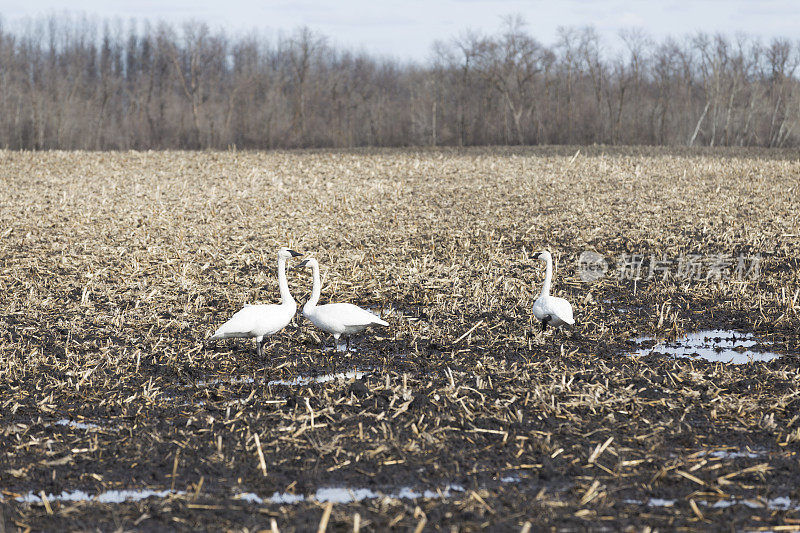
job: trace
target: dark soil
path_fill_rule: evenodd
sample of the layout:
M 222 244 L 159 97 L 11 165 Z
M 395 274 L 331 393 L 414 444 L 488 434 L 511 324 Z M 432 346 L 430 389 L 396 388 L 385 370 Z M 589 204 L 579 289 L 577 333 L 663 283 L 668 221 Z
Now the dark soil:
M 331 506 L 328 531 L 351 531 L 356 517 L 364 530 L 519 531 L 529 523 L 532 530 L 800 530 L 800 366 L 797 246 L 787 226 L 800 208 L 778 193 L 798 177 L 798 164 L 781 158 L 769 162 L 779 179 L 746 188 L 737 177 L 759 172 L 762 159 L 602 155 L 569 166 L 570 156 L 469 153 L 443 155 L 388 152 L 378 156 L 299 154 L 164 154 L 151 161 L 138 154 L 6 154 L 5 180 L 21 192 L 0 197 L 9 208 L 0 220 L 14 231 L 5 236 L 0 275 L 4 297 L 0 319 L 0 530 L 270 530 L 273 518 L 280 531 L 316 531 L 328 503 L 314 498 L 320 488 L 368 489 L 379 496 Z M 270 339 L 260 360 L 250 342 L 207 343 L 208 333 L 245 302 L 277 300 L 273 255 L 281 240 L 240 249 L 261 233 L 262 217 L 276 236 L 282 227 L 264 205 L 263 187 L 217 199 L 201 185 L 227 171 L 247 191 L 250 167 L 259 166 L 297 186 L 302 195 L 275 185 L 270 206 L 296 201 L 281 217 L 318 211 L 319 217 L 293 227 L 287 243 L 305 252 L 320 251 L 326 299 L 382 308 L 391 326 L 357 337 L 352 353 L 321 351 L 311 324 L 301 319 Z M 581 282 L 573 266 L 582 250 L 592 248 L 611 258 L 633 249 L 675 255 L 697 249 L 733 254 L 745 244 L 756 250 L 770 242 L 760 279 L 747 283 L 605 280 Z M 663 338 L 708 328 L 754 332 L 759 349 L 784 354 L 772 362 L 732 365 L 657 356 L 629 357 L 635 336 L 646 334 Z M 523 256 L 522 247 L 558 250 L 554 292 L 575 305 L 577 325 L 572 331 L 541 331 L 529 312 L 541 281 L 541 267 Z M 660 210 L 630 226 L 608 201 L 584 209 L 580 235 L 561 208 L 597 197 L 596 189 L 623 203 L 638 194 L 636 207 Z M 120 503 L 60 501 L 50 496 L 79 490 L 95 496 L 117 490 L 172 490 L 170 495 Z M 729 184 L 731 202 L 771 201 L 772 224 L 763 226 L 746 209 L 727 218 L 728 204 L 713 204 L 716 179 Z M 697 169 L 693 200 L 666 187 L 682 168 Z M 362 376 L 292 386 L 268 382 L 354 371 Z M 119 196 L 106 207 L 99 183 L 119 166 L 130 170 L 114 178 Z M 529 179 L 550 172 L 561 179 L 540 183 L 547 211 L 542 219 Z M 706 237 L 683 233 L 693 219 L 716 223 L 728 227 Z M 304 273 L 291 271 L 292 291 L 304 302 L 310 282 Z M 43 183 L 26 182 L 26 169 L 55 169 Z M 361 179 L 370 170 L 402 180 L 400 185 Z M 298 504 L 270 503 L 274 493 L 305 496 Z M 52 213 L 39 206 L 58 203 L 58 185 L 67 186 L 66 203 Z M 641 165 L 651 169 L 649 181 L 630 182 Z M 192 164 L 193 186 L 183 185 L 182 164 Z M 48 499 L 24 503 L 17 498 L 43 492 Z M 343 192 L 355 189 L 363 196 L 357 206 Z M 347 220 L 327 223 L 324 215 L 334 211 Z M 432 171 L 416 175 L 415 158 Z M 261 504 L 236 497 L 254 493 Z M 659 212 L 688 202 L 668 216 Z M 385 228 L 379 239 L 368 229 Z

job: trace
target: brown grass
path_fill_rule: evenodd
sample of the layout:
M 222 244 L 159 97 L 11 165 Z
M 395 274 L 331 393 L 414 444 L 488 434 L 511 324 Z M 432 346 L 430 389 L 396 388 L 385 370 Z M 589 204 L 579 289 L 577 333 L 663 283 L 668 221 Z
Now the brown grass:
M 163 153 L 0 152 L 0 373 L 2 510 L 6 527 L 143 528 L 268 529 L 273 518 L 281 531 L 314 529 L 324 517 L 330 529 L 404 527 L 472 530 L 559 527 L 755 528 L 800 525 L 800 511 L 751 506 L 710 507 L 718 499 L 788 498 L 800 506 L 800 389 L 798 385 L 800 163 L 790 152 L 635 149 L 567 148 L 531 150 Z M 319 258 L 323 272 L 323 301 L 346 301 L 383 310 L 392 326 L 357 339 L 358 352 L 322 356 L 313 327 L 303 319 L 271 339 L 265 359 L 257 360 L 250 342 L 204 344 L 210 332 L 245 303 L 278 301 L 274 252 L 284 244 Z M 580 281 L 576 258 L 587 249 L 613 260 L 626 252 L 677 258 L 687 254 L 762 255 L 758 279 L 635 281 L 608 276 L 592 284 Z M 642 334 L 665 336 L 710 327 L 750 330 L 784 358 L 768 364 L 730 366 L 655 357 L 628 359 L 629 338 Z M 232 498 L 237 492 L 253 492 L 266 499 L 276 491 L 312 495 L 321 487 L 340 485 L 392 494 L 402 487 L 442 490 L 451 483 L 466 489 L 441 498 L 373 499 L 347 504 L 254 505 Z M 529 313 L 543 277 L 541 266 L 526 258 L 533 249 L 551 249 L 557 264 L 554 293 L 572 300 L 578 324 L 572 333 L 539 332 Z M 173 487 L 186 493 L 117 505 L 66 502 L 16 503 L 18 494 Z M 355 368 L 370 371 L 362 384 L 337 381 L 292 388 L 267 381 Z M 303 303 L 311 289 L 308 271 L 289 271 L 291 291 Z M 709 458 L 706 449 L 758 449 L 758 457 Z M 52 424 L 63 417 L 101 425 L 90 430 Z M 648 498 L 676 499 L 672 507 L 643 506 Z M 198 381 L 230 376 L 248 380 L 199 385 Z

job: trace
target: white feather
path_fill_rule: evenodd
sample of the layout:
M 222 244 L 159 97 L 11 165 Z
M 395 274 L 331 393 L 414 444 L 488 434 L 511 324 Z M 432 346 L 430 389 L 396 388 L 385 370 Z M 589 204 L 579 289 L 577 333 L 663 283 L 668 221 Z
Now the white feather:
M 286 248 L 281 248 L 278 253 L 278 268 L 279 288 L 282 300 L 280 305 L 273 304 L 255 305 L 245 304 L 243 308 L 235 313 L 230 319 L 217 329 L 211 339 L 216 340 L 228 338 L 256 338 L 257 353 L 261 356 L 261 343 L 264 337 L 276 333 L 288 325 L 296 312 L 296 303 L 290 294 L 286 274 L 286 259 L 300 254 Z
M 547 250 L 536 254 L 533 256 L 546 262 L 546 273 L 541 294 L 534 303 L 533 308 L 533 313 L 535 317 L 546 325 L 557 327 L 564 325 L 574 325 L 573 311 L 570 303 L 563 298 L 555 297 L 549 295 L 552 278 L 552 256 Z
M 296 311 L 296 307 L 272 304 L 262 305 L 252 305 L 246 304 L 244 308 L 235 313 L 230 319 L 217 329 L 211 339 L 238 338 L 247 338 L 260 337 L 273 334 L 279 331 L 289 324 Z
M 563 325 L 574 325 L 573 311 L 569 302 L 562 298 L 549 296 L 545 296 L 537 299 L 534 304 L 533 309 L 534 316 L 541 321 L 547 319 L 547 325 L 557 327 Z
M 335 303 L 312 307 L 308 311 L 304 308 L 303 313 L 315 326 L 329 333 L 336 335 L 359 333 L 371 325 L 377 325 L 388 326 L 389 324 L 370 312 L 352 304 L 346 303 Z
M 336 303 L 317 306 L 321 291 L 321 286 L 318 262 L 313 258 L 300 263 L 312 268 L 313 274 L 313 286 L 311 298 L 303 307 L 303 314 L 318 328 L 333 335 L 337 342 L 340 336 L 358 333 L 373 325 L 389 326 L 387 322 L 371 312 L 349 303 Z

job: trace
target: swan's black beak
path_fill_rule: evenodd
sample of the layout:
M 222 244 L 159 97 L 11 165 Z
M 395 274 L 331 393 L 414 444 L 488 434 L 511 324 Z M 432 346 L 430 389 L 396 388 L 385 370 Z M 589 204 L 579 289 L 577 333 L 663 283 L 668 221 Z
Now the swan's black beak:
M 536 253 L 531 256 L 530 255 L 530 259 L 540 259 L 541 253 Z
M 290 250 L 287 251 L 291 254 L 292 257 L 298 257 L 303 255 L 303 254 L 290 249 Z
M 294 269 L 298 269 L 303 268 L 307 265 L 308 261 L 309 260 L 305 260 L 295 266 Z

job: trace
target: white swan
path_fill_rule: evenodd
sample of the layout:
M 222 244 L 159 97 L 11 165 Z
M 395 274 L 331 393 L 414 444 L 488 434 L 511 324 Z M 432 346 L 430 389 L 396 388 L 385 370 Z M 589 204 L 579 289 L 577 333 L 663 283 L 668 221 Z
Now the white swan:
M 258 356 L 262 356 L 262 345 L 265 336 L 271 335 L 281 330 L 291 321 L 297 310 L 297 305 L 290 293 L 286 273 L 286 261 L 291 257 L 297 257 L 303 255 L 283 246 L 278 253 L 278 272 L 279 288 L 282 302 L 279 306 L 275 304 L 261 305 L 253 305 L 245 304 L 244 308 L 235 313 L 229 320 L 217 329 L 211 339 L 215 340 L 229 338 L 255 338 Z
M 536 253 L 530 257 L 533 259 L 538 259 L 546 262 L 546 271 L 545 278 L 542 290 L 533 307 L 534 316 L 541 321 L 542 327 L 543 332 L 548 325 L 555 327 L 574 324 L 573 312 L 571 304 L 566 300 L 562 298 L 550 296 L 550 289 L 552 278 L 552 255 L 547 251 Z
M 335 303 L 318 306 L 321 290 L 321 284 L 319 270 L 319 265 L 316 259 L 310 258 L 298 264 L 296 268 L 309 267 L 313 270 L 313 284 L 311 297 L 303 307 L 303 315 L 307 318 L 318 328 L 333 335 L 336 344 L 334 350 L 338 347 L 339 338 L 343 334 L 347 336 L 347 347 L 349 351 L 349 335 L 362 331 L 372 325 L 390 326 L 389 324 L 372 313 L 355 305 L 347 303 Z

